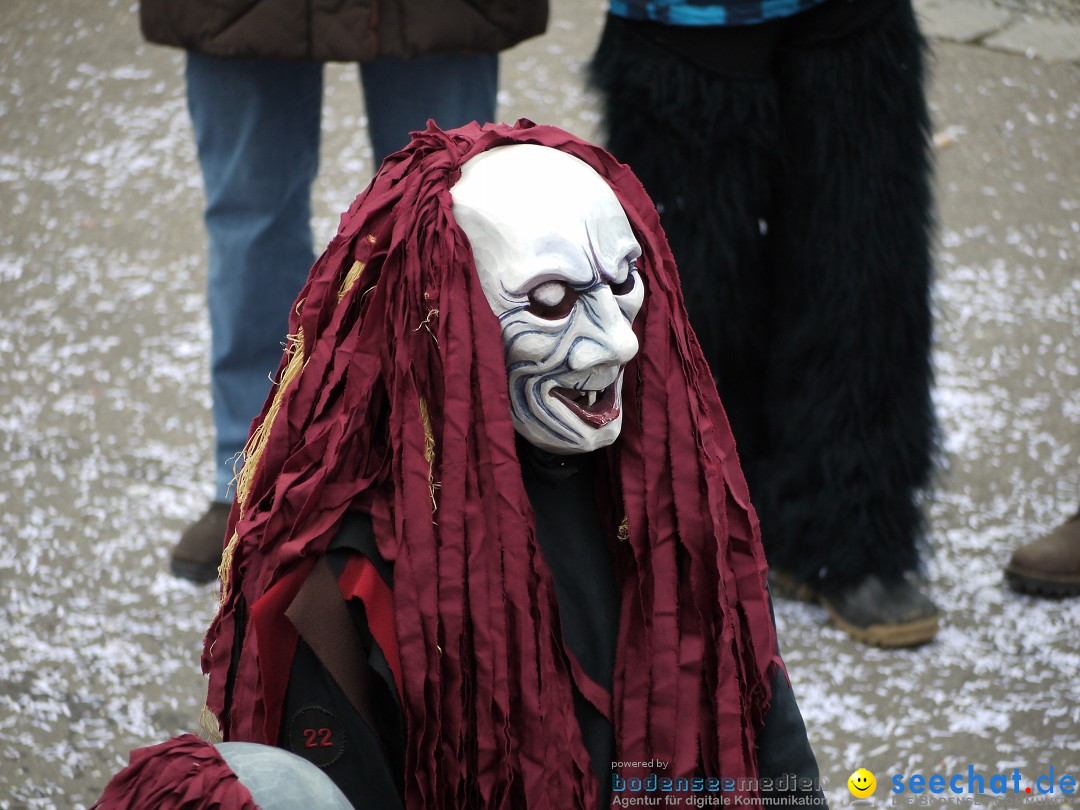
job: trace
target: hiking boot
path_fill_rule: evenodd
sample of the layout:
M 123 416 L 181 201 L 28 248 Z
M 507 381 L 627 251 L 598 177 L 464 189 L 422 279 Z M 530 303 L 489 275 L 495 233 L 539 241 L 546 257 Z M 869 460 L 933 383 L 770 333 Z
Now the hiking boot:
M 891 648 L 917 646 L 931 641 L 937 634 L 939 627 L 939 611 L 932 601 L 906 578 L 888 584 L 877 576 L 868 576 L 854 587 L 835 593 L 825 594 L 783 572 L 770 570 L 770 583 L 775 593 L 802 601 L 819 603 L 827 610 L 834 624 L 858 641 L 875 646 Z
M 939 627 L 939 611 L 932 601 L 907 579 L 888 583 L 875 576 L 869 576 L 856 586 L 836 594 L 821 595 L 818 600 L 826 608 L 835 624 L 857 640 L 871 645 L 888 648 L 917 646 L 931 641 L 937 634 Z
M 185 530 L 171 553 L 170 570 L 173 575 L 201 584 L 216 579 L 222 555 L 228 519 L 231 509 L 231 504 L 216 501 L 211 503 L 205 513 Z
M 1078 513 L 1046 535 L 1022 545 L 1015 550 L 1005 572 L 1006 581 L 1015 590 L 1029 594 L 1054 597 L 1080 596 L 1080 511 Z

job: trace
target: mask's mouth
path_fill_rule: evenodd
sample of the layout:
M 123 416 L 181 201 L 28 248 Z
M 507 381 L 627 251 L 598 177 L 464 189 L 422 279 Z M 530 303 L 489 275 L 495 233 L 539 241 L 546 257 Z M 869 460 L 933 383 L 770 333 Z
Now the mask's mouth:
M 600 428 L 610 423 L 619 417 L 620 411 L 617 388 L 621 374 L 611 384 L 601 390 L 560 387 L 553 387 L 550 392 L 568 407 L 582 421 L 595 428 Z

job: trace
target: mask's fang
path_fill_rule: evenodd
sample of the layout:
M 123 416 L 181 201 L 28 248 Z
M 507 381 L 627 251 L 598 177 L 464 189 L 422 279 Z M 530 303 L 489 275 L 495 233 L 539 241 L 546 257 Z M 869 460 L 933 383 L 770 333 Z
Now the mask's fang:
M 566 404 L 575 415 L 587 424 L 595 428 L 602 427 L 617 418 L 621 411 L 618 399 L 618 379 L 600 391 L 563 387 L 552 387 L 551 394 L 557 399 Z

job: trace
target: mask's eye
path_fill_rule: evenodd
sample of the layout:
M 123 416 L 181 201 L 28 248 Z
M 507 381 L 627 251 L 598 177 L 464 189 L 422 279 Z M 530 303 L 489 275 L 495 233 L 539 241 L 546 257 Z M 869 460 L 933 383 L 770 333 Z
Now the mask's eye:
M 529 313 L 545 319 L 554 320 L 566 317 L 572 310 L 578 298 L 578 292 L 563 282 L 555 281 L 550 281 L 539 285 L 531 290 L 528 295 L 530 304 L 526 309 Z
M 627 295 L 635 289 L 637 273 L 638 269 L 636 263 L 632 261 L 629 266 L 627 277 L 620 283 L 610 285 L 614 295 L 619 296 Z

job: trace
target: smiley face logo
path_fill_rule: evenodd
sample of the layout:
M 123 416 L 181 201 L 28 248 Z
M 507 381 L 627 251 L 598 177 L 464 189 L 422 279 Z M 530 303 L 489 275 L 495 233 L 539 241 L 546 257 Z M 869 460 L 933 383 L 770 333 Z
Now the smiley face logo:
M 851 774 L 848 780 L 848 786 L 850 791 L 853 796 L 861 798 L 872 796 L 876 788 L 876 780 L 873 774 L 864 768 L 860 768 Z

